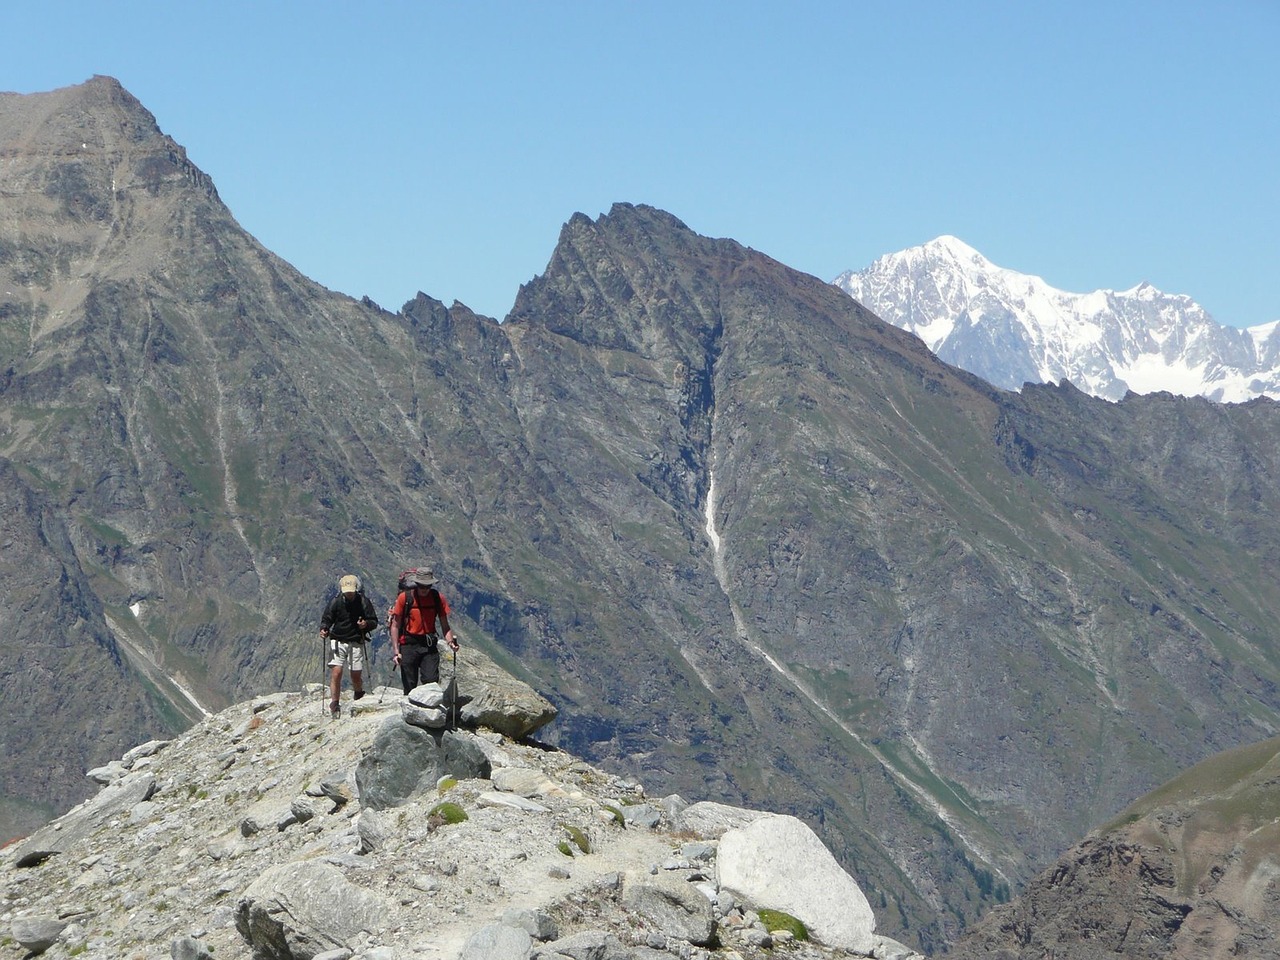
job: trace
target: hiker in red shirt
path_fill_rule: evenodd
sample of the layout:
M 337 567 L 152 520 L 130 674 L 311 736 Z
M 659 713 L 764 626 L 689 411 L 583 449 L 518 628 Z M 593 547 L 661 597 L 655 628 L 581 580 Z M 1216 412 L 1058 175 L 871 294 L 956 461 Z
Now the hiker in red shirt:
M 437 644 L 441 635 L 452 650 L 457 652 L 459 645 L 448 623 L 448 603 L 435 587 L 438 582 L 431 569 L 421 568 L 407 572 L 402 578 L 403 590 L 397 597 L 390 611 L 389 628 L 395 663 L 400 667 L 405 694 L 421 684 L 439 681 L 440 656 Z

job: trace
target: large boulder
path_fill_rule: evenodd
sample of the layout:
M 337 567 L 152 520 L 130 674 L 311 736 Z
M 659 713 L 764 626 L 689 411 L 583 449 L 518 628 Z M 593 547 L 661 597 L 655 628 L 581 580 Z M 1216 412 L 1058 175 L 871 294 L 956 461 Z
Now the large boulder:
M 458 779 L 489 778 L 492 766 L 472 734 L 430 730 L 409 724 L 397 716 L 388 718 L 378 730 L 371 745 L 358 764 L 355 775 L 361 806 L 367 809 L 380 810 L 402 805 L 421 793 L 434 791 L 441 776 L 450 776 Z
M 350 883 L 339 869 L 331 864 L 310 860 L 279 865 L 268 869 L 249 886 L 237 904 L 235 919 L 237 930 L 250 945 L 255 960 L 308 960 L 328 950 L 352 950 L 352 940 L 363 930 L 377 930 L 391 909 L 392 904 L 375 894 Z
M 47 917 L 21 917 L 13 921 L 11 931 L 13 939 L 33 955 L 42 953 L 54 945 L 68 925 L 68 921 Z
M 691 805 L 675 806 L 675 827 L 678 831 L 692 833 L 703 839 L 713 839 L 721 837 L 729 830 L 742 827 L 765 815 L 762 811 L 738 807 L 712 801 L 702 801 Z
M 528 684 L 512 676 L 485 654 L 469 646 L 457 653 L 457 719 L 466 727 L 488 727 L 516 741 L 555 720 L 557 709 Z M 439 670 L 442 674 L 454 665 L 442 663 Z M 453 695 L 453 676 L 447 681 Z
M 20 867 L 35 866 L 51 856 L 73 849 L 113 817 L 126 812 L 151 798 L 157 789 L 155 776 L 148 772 L 136 772 L 115 780 L 103 788 L 98 794 L 82 803 L 54 822 L 39 830 L 24 842 L 17 852 L 16 865 Z
M 794 817 L 769 814 L 741 828 L 730 829 L 721 837 L 717 859 L 718 888 L 731 894 L 739 901 L 757 909 L 766 908 L 782 911 L 802 921 L 816 940 L 827 946 L 869 955 L 874 945 L 875 920 L 865 895 L 809 827 Z
M 461 725 L 472 727 L 486 727 L 513 739 L 525 737 L 553 720 L 557 714 L 556 708 L 527 684 L 513 677 L 478 649 L 468 647 L 457 653 L 456 670 L 456 714 Z M 455 664 L 445 659 L 441 667 L 442 681 L 451 695 L 455 695 L 453 669 Z
M 459 955 L 459 960 L 524 960 L 528 957 L 533 941 L 528 932 L 518 927 L 502 924 L 489 924 L 476 931 L 465 943 Z
M 402 706 L 402 715 L 406 723 L 428 729 L 443 729 L 450 725 L 450 704 L 445 691 L 436 681 L 416 686 L 408 695 Z

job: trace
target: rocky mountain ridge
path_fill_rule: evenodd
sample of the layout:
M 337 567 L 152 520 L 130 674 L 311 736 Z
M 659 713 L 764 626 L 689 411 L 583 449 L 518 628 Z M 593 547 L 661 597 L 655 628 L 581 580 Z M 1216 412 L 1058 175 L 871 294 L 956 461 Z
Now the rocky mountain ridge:
M 238 701 L 319 680 L 317 616 L 340 573 L 358 572 L 383 611 L 397 571 L 426 561 L 437 569 L 468 650 L 483 649 L 559 709 L 546 741 L 655 790 L 779 810 L 806 822 L 859 881 L 886 934 L 936 953 L 1097 824 L 1191 763 L 1280 730 L 1275 624 L 1280 417 L 1269 399 L 1231 406 L 1163 395 L 1105 403 L 1066 386 L 1007 393 L 939 361 L 917 338 L 881 321 L 834 287 L 729 240 L 700 237 L 669 213 L 631 204 L 567 221 L 545 271 L 522 288 L 505 323 L 419 295 L 396 313 L 322 289 L 255 243 L 145 109 L 115 82 L 103 77 L 54 94 L 0 98 L 0 464 L 5 478 L 1 654 L 12 669 L 0 686 L 4 798 L 64 810 L 85 795 L 82 771 Z M 48 808 L 11 822 L 8 834 L 29 833 Z M 390 680 L 380 636 L 375 676 Z
M 939 356 L 1003 388 L 1017 390 L 1025 383 L 1070 382 L 1091 395 L 1117 401 L 1130 391 L 1141 394 L 1164 391 L 1185 396 L 1203 396 L 1219 402 L 1241 402 L 1261 396 L 1280 397 L 1280 337 L 1276 336 L 1277 321 L 1241 330 L 1219 324 L 1189 296 L 1165 294 L 1145 282 L 1127 291 L 1099 290 L 1078 295 L 1053 288 L 1041 278 L 998 267 L 956 237 L 943 236 L 918 247 L 883 256 L 863 270 L 842 272 L 833 282 L 886 321 L 916 334 Z
M 395 960 L 403 958 L 646 960 L 787 957 L 821 960 L 860 957 L 909 960 L 912 951 L 874 933 L 874 918 L 857 888 L 806 827 L 789 817 L 673 797 L 650 801 L 637 781 L 613 776 L 561 751 L 481 727 L 452 728 L 420 716 L 447 698 L 436 684 L 418 688 L 409 699 L 384 687 L 351 704 L 340 721 L 328 719 L 324 687 L 313 683 L 304 691 L 257 698 L 208 717 L 174 740 L 144 743 L 92 775 L 104 784 L 99 794 L 0 855 L 5 893 L 0 908 L 4 955 L 45 957 L 228 958 Z M 795 920 L 759 919 L 785 904 L 812 934 L 794 935 Z

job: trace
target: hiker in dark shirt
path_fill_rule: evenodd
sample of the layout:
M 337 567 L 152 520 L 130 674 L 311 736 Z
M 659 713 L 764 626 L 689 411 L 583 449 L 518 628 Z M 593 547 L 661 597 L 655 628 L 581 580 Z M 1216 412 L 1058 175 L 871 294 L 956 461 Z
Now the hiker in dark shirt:
M 401 580 L 402 590 L 391 609 L 389 617 L 389 628 L 395 663 L 401 668 L 402 682 L 406 695 L 420 684 L 439 681 L 440 656 L 437 644 L 441 636 L 454 652 L 460 647 L 448 622 L 448 603 L 435 587 L 438 581 L 430 569 L 420 568 L 406 573 Z
M 330 711 L 332 716 L 338 717 L 342 673 L 344 665 L 350 667 L 354 700 L 364 697 L 362 678 L 365 657 L 367 634 L 378 626 L 378 620 L 372 602 L 362 592 L 359 578 L 349 574 L 340 578 L 339 592 L 326 606 L 321 618 L 320 637 L 329 643 L 329 665 Z

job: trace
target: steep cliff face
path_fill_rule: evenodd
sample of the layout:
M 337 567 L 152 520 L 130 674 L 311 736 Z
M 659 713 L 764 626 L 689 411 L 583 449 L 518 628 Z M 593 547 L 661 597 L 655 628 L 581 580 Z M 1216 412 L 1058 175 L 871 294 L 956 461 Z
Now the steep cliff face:
M 125 743 L 80 745 L 90 764 L 186 722 L 198 709 L 319 678 L 316 619 L 338 573 L 359 572 L 381 610 L 404 564 L 434 562 L 467 643 L 481 644 L 562 708 L 550 737 L 599 764 L 640 774 L 654 791 L 779 808 L 811 822 L 868 892 L 887 933 L 929 948 L 942 944 L 1086 830 L 1208 752 L 1270 735 L 1280 722 L 1275 647 L 1279 409 L 1267 400 L 1236 408 L 1158 396 L 1105 404 L 1064 386 L 1006 394 L 937 361 L 918 340 L 874 318 L 837 289 L 731 241 L 700 237 L 663 211 L 621 204 L 599 219 L 571 217 L 544 273 L 523 287 L 503 324 L 420 294 L 397 314 L 319 288 L 245 235 L 202 174 L 115 81 L 100 78 L 55 94 L 0 98 L 0 455 L 20 490 L 11 564 L 32 576 L 0 599 L 8 623 L 0 653 L 23 660 L 41 699 L 62 705 L 29 741 L 5 741 L 6 761 L 29 767 L 72 750 L 88 713 Z M 25 616 L 60 569 L 83 595 L 77 620 L 120 677 L 112 696 L 69 676 L 48 619 Z M 69 769 L 56 780 L 59 806 L 83 789 Z M 16 681 L 2 690 L 8 717 L 21 711 Z

